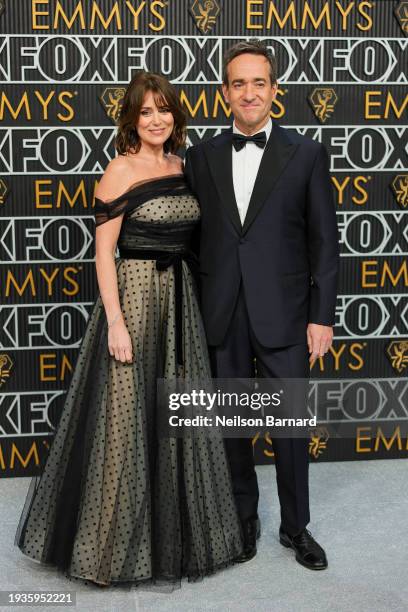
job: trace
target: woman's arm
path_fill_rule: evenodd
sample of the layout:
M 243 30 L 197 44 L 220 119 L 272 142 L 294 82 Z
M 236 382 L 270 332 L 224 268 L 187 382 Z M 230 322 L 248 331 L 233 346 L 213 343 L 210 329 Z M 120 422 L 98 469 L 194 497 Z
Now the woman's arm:
M 124 321 L 120 305 L 117 274 L 114 256 L 123 218 L 123 214 L 96 227 L 95 260 L 97 277 L 99 289 L 106 315 L 109 329 L 108 334 L 108 343 L 110 355 L 123 362 L 131 362 L 133 358 L 131 340 Z M 127 190 L 124 186 L 131 183 L 128 176 L 129 168 L 126 160 L 115 158 L 108 165 L 95 193 L 96 197 L 104 201 L 112 200 Z

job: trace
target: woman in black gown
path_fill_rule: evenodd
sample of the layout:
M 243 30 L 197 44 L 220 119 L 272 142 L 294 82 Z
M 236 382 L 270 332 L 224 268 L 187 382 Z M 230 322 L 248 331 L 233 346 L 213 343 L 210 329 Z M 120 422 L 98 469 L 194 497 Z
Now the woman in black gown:
M 205 339 L 188 252 L 189 241 L 200 216 L 198 204 L 185 182 L 181 160 L 174 153 L 185 141 L 185 117 L 174 88 L 162 77 L 141 72 L 133 78 L 125 94 L 116 141 L 118 157 L 110 162 L 98 187 L 95 210 L 96 222 L 96 265 L 99 293 L 85 332 L 63 410 L 42 476 L 33 479 L 16 534 L 16 545 L 31 558 L 57 567 L 69 575 L 106 585 L 114 583 L 177 583 L 184 577 L 195 580 L 228 565 L 242 552 L 240 527 L 233 500 L 229 471 L 222 439 L 202 435 L 180 439 L 157 436 L 157 378 L 209 379 L 210 371 Z

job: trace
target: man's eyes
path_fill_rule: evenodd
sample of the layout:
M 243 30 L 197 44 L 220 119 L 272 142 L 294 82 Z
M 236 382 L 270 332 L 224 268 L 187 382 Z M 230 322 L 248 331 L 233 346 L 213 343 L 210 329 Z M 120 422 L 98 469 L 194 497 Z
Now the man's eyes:
M 258 81 L 260 82 L 255 82 L 255 87 L 260 88 L 261 88 L 265 87 L 265 83 L 262 81 Z M 239 89 L 245 84 L 243 83 L 235 83 L 234 85 L 234 89 Z

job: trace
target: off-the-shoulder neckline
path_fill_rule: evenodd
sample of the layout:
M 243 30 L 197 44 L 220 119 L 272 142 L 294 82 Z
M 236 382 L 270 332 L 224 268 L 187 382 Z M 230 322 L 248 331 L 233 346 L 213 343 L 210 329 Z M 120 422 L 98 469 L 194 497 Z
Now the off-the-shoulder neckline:
M 185 173 L 172 173 L 174 174 L 169 174 L 142 180 L 132 184 L 129 188 L 116 197 L 108 200 L 103 200 L 97 197 L 94 199 L 104 204 L 108 204 L 116 201 L 127 195 L 135 189 L 140 186 L 151 183 L 167 179 L 174 178 L 178 178 L 185 177 Z

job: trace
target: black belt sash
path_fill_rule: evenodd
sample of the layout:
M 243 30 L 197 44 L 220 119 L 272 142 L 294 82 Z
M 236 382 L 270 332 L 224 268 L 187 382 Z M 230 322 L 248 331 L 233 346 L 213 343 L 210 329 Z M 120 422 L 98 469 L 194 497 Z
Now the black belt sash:
M 173 265 L 175 277 L 175 305 L 176 335 L 176 354 L 177 364 L 182 366 L 184 364 L 183 355 L 183 336 L 182 331 L 183 327 L 183 290 L 182 261 L 185 260 L 194 276 L 198 280 L 198 259 L 192 251 L 174 252 L 147 250 L 133 250 L 120 248 L 119 253 L 120 257 L 126 259 L 152 260 L 156 260 L 156 268 L 159 272 L 166 270 Z

